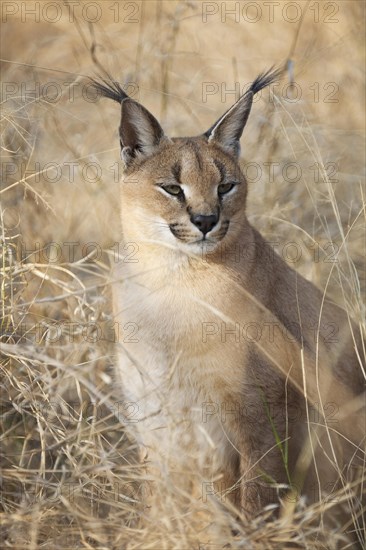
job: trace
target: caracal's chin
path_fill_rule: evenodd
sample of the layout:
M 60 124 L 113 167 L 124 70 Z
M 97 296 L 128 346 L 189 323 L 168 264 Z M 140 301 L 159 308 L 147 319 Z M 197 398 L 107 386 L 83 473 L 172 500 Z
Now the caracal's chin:
M 189 256 L 198 257 L 204 260 L 209 255 L 217 251 L 223 241 L 221 240 L 208 239 L 202 240 L 203 239 L 194 241 L 188 243 L 177 240 L 177 248 Z

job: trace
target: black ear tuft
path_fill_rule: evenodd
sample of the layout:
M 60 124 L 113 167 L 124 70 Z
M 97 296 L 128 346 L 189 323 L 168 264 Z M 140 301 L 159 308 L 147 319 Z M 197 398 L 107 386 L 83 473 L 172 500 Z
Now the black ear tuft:
M 138 157 L 146 156 L 153 153 L 163 138 L 167 139 L 160 125 L 153 115 L 144 107 L 139 103 L 128 96 L 118 82 L 114 80 L 108 74 L 108 79 L 100 77 L 97 79 L 90 78 L 93 86 L 102 96 L 113 100 L 121 104 L 121 120 L 119 129 L 121 149 L 121 157 L 125 165 L 128 166 Z
M 97 80 L 92 78 L 89 79 L 92 83 L 93 88 L 103 97 L 109 98 L 121 104 L 123 100 L 129 97 L 124 91 L 120 84 L 116 81 L 111 78 L 107 79 L 100 77 L 99 76 Z
M 262 73 L 255 79 L 251 85 L 249 90 L 254 94 L 258 93 L 262 89 L 275 82 L 279 80 L 283 74 L 285 68 L 277 68 L 271 67 L 270 69 Z
M 283 68 L 277 69 L 272 68 L 267 71 L 259 75 L 253 82 L 250 87 L 238 101 L 225 113 L 224 113 L 212 127 L 203 134 L 210 141 L 216 142 L 233 155 L 238 158 L 240 150 L 240 145 L 239 141 L 249 116 L 252 105 L 254 95 L 265 87 L 279 79 L 283 72 Z

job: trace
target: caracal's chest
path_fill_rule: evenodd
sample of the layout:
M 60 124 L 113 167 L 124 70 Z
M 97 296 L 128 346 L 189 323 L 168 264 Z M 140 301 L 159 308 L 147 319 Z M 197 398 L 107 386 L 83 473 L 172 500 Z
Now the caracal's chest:
M 224 270 L 216 266 L 212 268 L 208 267 L 202 269 L 170 270 L 164 269 L 142 273 L 138 271 L 119 269 L 119 277 L 121 282 L 116 289 L 115 298 L 115 310 L 120 322 L 135 322 L 146 345 L 158 346 L 163 350 L 186 354 L 188 343 L 194 352 L 208 353 L 210 346 L 202 346 L 209 335 L 224 331 L 234 324 L 243 322 L 245 315 L 245 296 L 240 287 Z M 218 340 L 223 344 L 226 338 L 213 338 L 211 344 Z M 235 343 L 234 336 L 231 343 Z
M 125 340 L 120 343 L 120 366 L 128 386 L 139 386 L 138 392 L 142 393 L 143 379 L 151 379 L 150 387 L 155 384 L 163 388 L 169 378 L 170 387 L 185 387 L 193 390 L 186 395 L 202 394 L 224 398 L 228 388 L 240 388 L 243 382 L 242 370 L 244 365 L 247 343 L 240 335 L 240 327 L 244 324 L 245 304 L 239 286 L 222 269 L 209 267 L 185 272 L 161 270 L 142 275 L 141 265 L 135 276 L 122 268 L 119 276 L 122 282 L 116 287 L 115 300 L 116 320 L 121 328 L 131 323 L 136 328 L 134 341 Z M 140 370 L 143 374 L 136 374 Z
M 134 341 L 126 340 L 119 342 L 119 378 L 125 397 L 138 408 L 138 429 L 144 433 L 143 439 L 150 448 L 157 444 L 155 440 L 158 434 L 158 447 L 176 438 L 182 441 L 189 436 L 196 442 L 192 448 L 202 449 L 202 461 L 206 460 L 203 450 L 207 444 L 207 438 L 224 452 L 227 444 L 227 431 L 234 420 L 233 414 L 228 420 L 223 431 L 220 418 L 221 407 L 223 403 L 230 408 L 234 404 L 238 404 L 242 397 L 245 375 L 246 342 L 236 337 L 233 327 L 239 324 L 240 296 L 233 293 L 229 279 L 217 271 L 205 271 L 184 277 L 175 272 L 159 277 L 125 277 L 116 288 L 115 299 L 116 320 L 121 327 L 133 323 L 136 328 Z M 169 430 L 173 425 L 174 429 L 171 436 Z

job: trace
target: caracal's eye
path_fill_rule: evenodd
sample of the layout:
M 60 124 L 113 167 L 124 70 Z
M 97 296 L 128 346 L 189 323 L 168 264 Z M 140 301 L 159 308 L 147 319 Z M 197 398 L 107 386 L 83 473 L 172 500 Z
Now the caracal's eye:
M 220 184 L 218 187 L 218 194 L 221 195 L 227 194 L 227 193 L 233 189 L 236 184 L 231 182 L 230 183 Z
M 172 184 L 170 185 L 163 185 L 162 188 L 164 190 L 168 193 L 175 196 L 184 194 L 182 188 L 178 185 Z

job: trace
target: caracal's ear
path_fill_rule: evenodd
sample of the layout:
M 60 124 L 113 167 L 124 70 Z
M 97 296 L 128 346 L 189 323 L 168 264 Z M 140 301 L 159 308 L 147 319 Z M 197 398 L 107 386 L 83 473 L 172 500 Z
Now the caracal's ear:
M 121 157 L 127 168 L 136 157 L 140 157 L 152 154 L 163 138 L 167 139 L 160 125 L 153 115 L 144 107 L 139 103 L 128 96 L 124 91 L 119 83 L 110 79 L 106 80 L 102 78 L 98 80 L 91 79 L 94 87 L 102 96 L 109 98 L 121 104 L 121 120 L 119 129 L 121 148 Z
M 160 125 L 153 115 L 142 105 L 130 98 L 126 98 L 122 102 L 121 122 L 119 127 L 121 147 L 121 157 L 127 166 L 137 155 L 149 155 L 154 152 L 155 148 L 157 147 L 164 136 L 164 133 Z
M 275 81 L 279 78 L 283 71 L 282 69 L 271 69 L 258 76 L 252 84 L 247 92 L 225 113 L 219 119 L 204 135 L 210 141 L 215 142 L 237 158 L 240 153 L 240 139 L 249 116 L 252 105 L 254 95 L 262 89 Z

